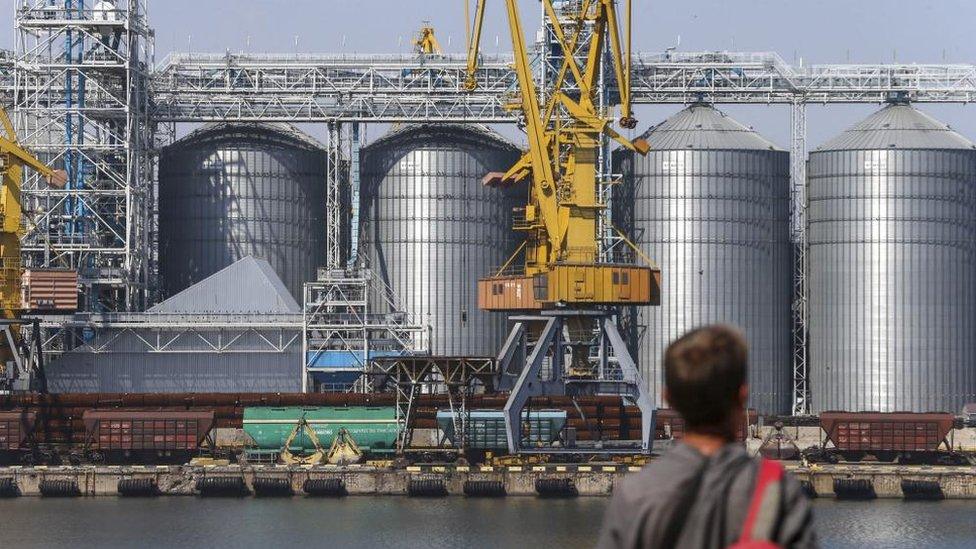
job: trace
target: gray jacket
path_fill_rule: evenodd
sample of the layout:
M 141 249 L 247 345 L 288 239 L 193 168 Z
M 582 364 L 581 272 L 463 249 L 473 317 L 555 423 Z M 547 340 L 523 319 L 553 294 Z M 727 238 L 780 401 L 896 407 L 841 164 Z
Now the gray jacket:
M 738 540 L 752 498 L 759 460 L 750 458 L 741 444 L 729 444 L 708 458 L 690 446 L 679 444 L 637 473 L 618 484 L 606 514 L 598 545 L 599 549 L 664 548 L 668 526 L 683 513 L 676 502 L 694 486 L 698 472 L 703 471 L 696 497 L 688 510 L 684 527 L 676 537 L 675 547 L 691 549 L 719 549 L 727 547 Z M 813 530 L 811 506 L 795 478 L 787 474 L 783 484 L 781 516 L 774 541 L 782 546 L 792 548 L 816 548 L 817 544 Z

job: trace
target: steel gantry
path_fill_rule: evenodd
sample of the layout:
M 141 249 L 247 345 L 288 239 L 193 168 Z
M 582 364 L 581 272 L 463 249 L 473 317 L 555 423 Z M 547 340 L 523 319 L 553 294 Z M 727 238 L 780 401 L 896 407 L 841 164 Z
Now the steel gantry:
M 152 80 L 155 121 L 272 120 L 298 122 L 348 121 L 371 122 L 449 122 L 516 123 L 516 115 L 506 108 L 518 85 L 508 56 L 485 57 L 475 74 L 479 85 L 472 91 L 465 89 L 466 58 L 457 54 L 423 60 L 409 55 L 326 55 L 171 54 L 158 66 Z M 967 103 L 976 100 L 976 65 L 927 65 L 908 64 L 814 65 L 802 68 L 789 66 L 778 54 L 727 52 L 675 53 L 657 55 L 635 54 L 632 60 L 632 102 L 636 104 L 682 104 L 704 99 L 719 104 L 881 103 L 897 92 L 916 102 L 946 102 Z
M 429 394 L 441 392 L 447 395 L 454 432 L 454 446 L 461 452 L 466 448 L 469 417 L 468 399 L 477 390 L 491 389 L 499 373 L 495 359 L 491 357 L 455 357 L 401 356 L 380 358 L 371 362 L 367 374 L 377 388 L 392 389 L 396 395 L 396 417 L 400 428 L 397 441 L 397 449 L 401 452 L 410 448 L 412 443 L 414 414 L 417 397 L 424 392 Z
M 94 305 L 117 310 L 138 308 L 152 279 L 152 146 L 169 140 L 175 123 L 227 120 L 340 123 L 335 132 L 358 148 L 359 123 L 396 122 L 450 122 L 519 123 L 518 117 L 507 106 L 516 98 L 517 82 L 510 56 L 482 56 L 475 74 L 476 86 L 466 86 L 467 56 L 292 54 L 171 54 L 152 71 L 152 30 L 146 17 L 145 0 L 119 0 L 110 12 L 96 14 L 89 0 L 19 0 L 16 17 L 19 36 L 16 55 L 0 55 L 0 101 L 16 105 L 18 131 L 26 136 L 25 143 L 50 162 L 61 161 L 75 177 L 73 185 L 58 193 L 35 184 L 28 191 L 33 207 L 25 246 L 28 265 L 65 265 L 81 269 Z M 638 53 L 631 57 L 631 101 L 635 104 L 682 104 L 703 99 L 718 104 L 779 104 L 791 107 L 792 238 L 795 246 L 796 412 L 806 410 L 805 313 L 805 163 L 806 143 L 805 110 L 806 104 L 881 103 L 895 93 L 916 102 L 967 103 L 976 100 L 976 64 L 830 64 L 793 67 L 774 52 L 668 52 L 661 54 Z M 552 73 L 539 50 L 534 57 L 538 78 Z M 347 178 L 354 178 L 358 167 L 352 163 Z
M 318 273 L 317 281 L 304 284 L 303 313 L 303 358 L 302 391 L 308 391 L 310 380 L 319 388 L 326 386 L 331 390 L 341 386 L 365 391 L 371 379 L 361 378 L 373 358 L 429 354 L 430 332 L 426 325 L 403 309 L 394 291 L 378 276 L 368 269 L 323 269 Z
M 465 91 L 466 58 L 459 56 L 418 57 L 414 55 L 275 55 L 229 54 L 223 55 L 182 53 L 169 55 L 157 68 L 153 81 L 154 119 L 158 121 L 271 120 L 298 122 L 348 122 L 474 121 L 503 123 L 514 121 L 513 115 L 504 108 L 506 99 L 516 91 L 516 84 L 510 58 L 486 59 L 478 72 L 479 88 L 474 94 Z

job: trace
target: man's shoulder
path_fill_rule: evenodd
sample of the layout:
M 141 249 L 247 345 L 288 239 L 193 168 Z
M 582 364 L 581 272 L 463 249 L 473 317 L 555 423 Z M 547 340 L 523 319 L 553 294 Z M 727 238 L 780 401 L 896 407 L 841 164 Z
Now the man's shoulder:
M 697 472 L 702 462 L 703 458 L 688 453 L 679 447 L 674 447 L 653 460 L 640 471 L 632 474 L 625 478 L 620 489 L 626 499 L 633 502 L 644 501 L 661 498 L 668 499 L 688 483 Z

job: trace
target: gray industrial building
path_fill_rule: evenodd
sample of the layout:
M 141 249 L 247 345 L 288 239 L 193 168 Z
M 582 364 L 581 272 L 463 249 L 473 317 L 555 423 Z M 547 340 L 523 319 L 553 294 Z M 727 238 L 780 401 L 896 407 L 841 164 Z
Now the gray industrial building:
M 267 261 L 247 256 L 143 313 L 79 314 L 67 322 L 59 321 L 54 336 L 63 352 L 51 355 L 45 370 L 49 390 L 56 393 L 143 392 L 297 392 L 301 390 L 302 310 Z
M 80 302 L 89 316 L 47 320 L 44 347 L 60 368 L 65 353 L 92 341 L 96 325 L 105 330 L 124 311 L 140 311 L 250 254 L 267 260 L 296 298 L 301 281 L 314 279 L 314 267 L 342 268 L 344 243 L 340 194 L 350 191 L 350 221 L 358 218 L 359 148 L 370 125 L 392 123 L 435 127 L 460 123 L 522 125 L 522 114 L 511 106 L 518 79 L 508 55 L 485 55 L 468 89 L 465 55 L 212 52 L 170 52 L 151 67 L 156 28 L 144 3 L 116 2 L 115 14 L 126 24 L 125 48 L 111 48 L 98 38 L 107 25 L 101 11 L 25 1 L 14 13 L 15 52 L 0 53 L 0 104 L 12 105 L 22 144 L 45 161 L 65 164 L 72 185 L 54 192 L 32 173 L 22 187 L 24 222 L 22 265 L 31 268 L 68 268 L 79 273 Z M 807 197 L 808 106 L 876 105 L 892 97 L 910 98 L 914 104 L 971 104 L 976 96 L 976 66 L 970 63 L 790 63 L 774 52 L 670 50 L 634 53 L 629 80 L 634 105 L 683 105 L 700 97 L 716 104 L 771 105 L 789 115 L 790 183 L 793 306 L 791 367 L 793 412 L 802 414 L 817 409 L 956 409 L 958 401 L 973 400 L 973 201 L 970 145 L 924 116 L 906 127 L 878 119 L 869 142 L 830 145 L 810 155 L 809 201 Z M 741 250 L 761 232 L 755 222 L 778 214 L 755 212 L 756 193 L 735 201 L 686 198 L 680 194 L 649 198 L 645 206 L 671 201 L 678 209 L 698 204 L 717 209 L 681 215 L 713 220 L 719 208 L 733 207 L 734 215 L 720 214 L 734 235 L 720 244 Z M 452 295 L 435 303 L 403 295 L 413 309 L 472 339 L 463 326 L 476 312 Z M 444 257 L 413 263 L 389 282 L 400 291 L 415 278 L 444 280 L 429 267 L 446 263 Z M 330 137 L 328 150 L 282 125 L 282 121 L 327 125 Z M 157 145 L 172 142 L 179 124 L 215 124 L 162 153 L 156 174 Z M 124 317 L 134 332 L 165 317 L 160 312 Z M 425 234 L 427 245 L 398 243 L 423 255 L 448 240 Z M 497 348 L 490 329 L 484 342 L 456 346 L 489 355 Z M 417 290 L 427 297 L 460 288 L 452 281 Z M 599 79 L 604 97 L 613 98 L 616 80 L 609 72 Z M 467 216 L 469 206 L 441 196 L 433 201 Z M 475 279 L 483 266 L 459 258 L 456 271 L 468 267 Z M 559 70 L 542 70 L 542 91 L 558 77 Z M 749 291 L 740 272 L 726 286 Z M 186 329 L 187 316 L 174 317 L 174 331 Z M 614 170 L 600 162 L 600 177 L 608 181 Z M 715 165 L 723 177 L 742 166 Z M 694 158 L 701 152 L 651 152 Z M 422 206 L 424 198 L 389 198 Z M 694 230 L 694 223 L 682 221 L 668 226 Z M 676 234 L 675 240 L 695 241 L 701 236 Z M 337 166 L 348 159 L 350 168 L 339 177 Z M 757 319 L 759 303 L 742 315 Z M 431 228 L 453 225 L 424 219 Z M 939 140 L 915 144 L 922 134 Z M 606 230 L 607 249 L 617 243 Z M 776 376 L 759 376 L 779 387 Z M 673 180 L 695 180 L 694 172 Z M 453 176 L 431 169 L 432 177 Z M 665 251 L 681 247 L 662 242 Z

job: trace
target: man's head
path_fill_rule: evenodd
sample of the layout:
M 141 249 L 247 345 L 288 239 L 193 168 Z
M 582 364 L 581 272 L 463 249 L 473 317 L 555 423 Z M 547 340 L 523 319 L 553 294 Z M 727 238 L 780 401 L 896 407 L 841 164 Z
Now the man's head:
M 736 329 L 721 324 L 694 329 L 670 344 L 665 353 L 664 361 L 665 375 L 665 396 L 670 405 L 682 415 L 689 430 L 706 431 L 726 431 L 740 415 L 748 398 L 747 377 L 747 346 L 744 339 Z

